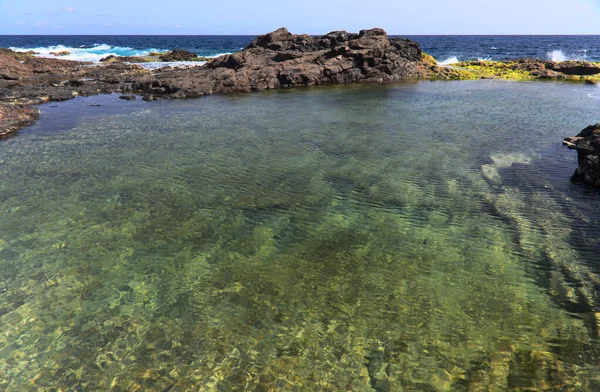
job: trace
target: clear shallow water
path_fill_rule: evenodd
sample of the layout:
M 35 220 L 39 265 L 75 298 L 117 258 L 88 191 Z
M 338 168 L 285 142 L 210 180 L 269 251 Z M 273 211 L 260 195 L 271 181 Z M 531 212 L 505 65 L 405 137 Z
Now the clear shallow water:
M 560 147 L 561 138 L 599 118 L 594 87 L 564 84 L 472 81 L 410 83 L 393 86 L 328 88 L 153 102 L 122 102 L 115 96 L 96 96 L 42 107 L 41 122 L 0 143 L 0 388 L 13 391 L 59 388 L 66 390 L 386 390 L 427 391 L 526 390 L 598 390 L 600 352 L 594 326 L 596 267 L 597 194 L 569 180 L 575 166 L 575 154 Z

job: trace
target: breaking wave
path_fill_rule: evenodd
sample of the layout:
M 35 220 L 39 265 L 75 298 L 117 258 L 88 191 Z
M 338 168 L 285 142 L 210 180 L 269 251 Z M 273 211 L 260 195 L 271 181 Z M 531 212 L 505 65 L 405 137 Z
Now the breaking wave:
M 566 54 L 561 50 L 554 50 L 547 53 L 547 59 L 556 62 L 572 60 L 589 60 L 587 55 L 590 50 L 584 49 L 578 50 L 576 54 Z
M 79 47 L 73 47 L 60 45 L 45 47 L 28 48 L 12 47 L 10 49 L 21 52 L 33 51 L 37 53 L 36 56 L 40 57 L 57 58 L 69 60 L 95 62 L 99 62 L 101 59 L 110 55 L 123 56 L 146 56 L 153 52 L 166 52 L 170 50 L 159 48 L 136 49 L 129 47 L 117 46 L 113 46 L 105 44 L 95 44 L 93 45 L 83 45 Z M 51 53 L 69 52 L 69 54 L 61 56 L 56 56 Z M 220 53 L 211 57 L 216 57 L 225 53 Z M 167 63 L 155 63 L 164 66 Z M 200 65 L 196 61 L 195 65 Z
M 567 56 L 560 50 L 555 50 L 551 52 L 548 52 L 547 54 L 547 58 L 552 61 L 558 62 L 567 60 Z
M 10 47 L 14 50 L 22 52 L 32 51 L 36 52 L 38 57 L 49 57 L 51 58 L 58 57 L 62 59 L 84 61 L 99 62 L 99 60 L 109 55 L 124 56 L 145 56 L 152 52 L 163 52 L 168 50 L 157 48 L 150 48 L 142 50 L 135 49 L 128 47 L 113 46 L 105 44 L 96 44 L 92 46 L 70 47 L 61 45 L 45 47 L 29 48 Z M 62 56 L 56 56 L 51 53 L 69 52 L 69 54 Z
M 439 62 L 439 65 L 449 65 L 460 62 L 456 56 L 452 56 L 454 57 L 450 57 L 443 61 Z

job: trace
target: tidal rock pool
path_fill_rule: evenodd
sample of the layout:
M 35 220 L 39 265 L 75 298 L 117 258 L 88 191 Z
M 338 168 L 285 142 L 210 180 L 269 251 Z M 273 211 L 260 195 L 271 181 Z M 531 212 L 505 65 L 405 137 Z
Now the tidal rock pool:
M 597 87 L 567 84 L 464 81 L 410 83 L 381 87 L 337 87 L 209 97 L 195 100 L 122 102 L 117 95 L 89 97 L 41 107 L 42 120 L 12 138 L 0 141 L 0 389 L 10 391 L 218 391 L 241 390 L 270 391 L 596 391 L 600 389 L 599 301 L 600 271 L 598 264 L 599 193 L 570 178 L 576 167 L 576 154 L 561 147 L 561 138 L 599 119 Z

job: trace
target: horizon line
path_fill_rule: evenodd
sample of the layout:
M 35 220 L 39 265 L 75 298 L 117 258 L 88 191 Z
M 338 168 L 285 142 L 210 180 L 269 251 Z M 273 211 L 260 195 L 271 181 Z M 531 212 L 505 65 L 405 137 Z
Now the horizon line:
M 257 36 L 272 33 L 271 32 L 256 34 L 0 34 L 0 36 L 200 36 Z M 389 36 L 600 36 L 600 34 L 585 34 L 563 33 L 545 33 L 535 34 L 529 33 L 525 34 L 517 33 L 498 33 L 488 34 L 484 33 L 464 34 L 448 34 L 434 33 L 428 34 L 402 33 L 404 34 L 390 33 L 385 32 Z M 298 33 L 301 34 L 307 34 L 311 36 L 321 36 L 329 33 L 318 34 Z M 344 31 L 342 30 L 333 30 L 336 31 Z M 299 34 L 291 33 L 297 35 Z

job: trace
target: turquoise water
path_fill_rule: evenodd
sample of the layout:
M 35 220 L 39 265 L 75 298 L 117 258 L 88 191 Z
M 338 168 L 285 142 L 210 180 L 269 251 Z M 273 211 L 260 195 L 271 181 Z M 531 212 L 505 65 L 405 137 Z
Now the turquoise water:
M 121 102 L 116 96 L 96 96 L 42 107 L 41 122 L 0 143 L 0 389 L 11 391 L 43 390 L 186 391 L 270 390 L 393 391 L 599 390 L 600 386 L 600 354 L 595 316 L 599 275 L 595 265 L 598 195 L 570 178 L 577 162 L 572 151 L 562 150 L 559 140 L 598 120 L 597 87 L 565 84 L 464 81 L 410 83 L 391 86 L 329 88 L 209 97 L 197 100 Z

